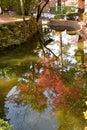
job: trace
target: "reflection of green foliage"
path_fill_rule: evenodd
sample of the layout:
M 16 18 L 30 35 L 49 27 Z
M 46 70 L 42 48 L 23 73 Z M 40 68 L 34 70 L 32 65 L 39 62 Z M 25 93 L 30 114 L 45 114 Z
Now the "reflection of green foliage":
M 11 53 L 6 57 L 1 57 L 0 63 L 1 61 L 1 67 L 4 68 L 4 72 L 10 75 L 14 74 L 15 72 L 16 76 L 20 76 L 26 72 L 31 76 L 24 79 L 27 79 L 28 89 L 29 90 L 25 91 L 27 89 L 22 89 L 18 98 L 22 99 L 24 100 L 24 104 L 30 104 L 31 108 L 36 111 L 41 112 L 42 112 L 47 108 L 46 97 L 44 97 L 43 93 L 42 86 L 38 86 L 35 82 L 33 85 L 33 81 L 36 80 L 37 80 L 35 73 L 34 68 L 35 70 L 34 64 L 37 59 L 38 59 L 36 55 L 38 54 L 36 53 L 35 52 L 34 57 L 32 53 L 29 53 L 29 49 L 30 50 L 27 45 L 22 46 L 22 48 L 18 49 Z M 87 89 L 86 91 L 87 85 L 87 76 L 85 73 L 84 77 L 84 81 L 82 82 L 75 82 L 80 79 L 81 79 L 82 72 L 80 73 L 76 72 L 75 69 L 70 69 L 71 66 L 72 68 L 72 63 L 69 62 L 69 63 L 64 62 L 64 64 L 66 68 L 64 71 L 65 72 L 59 72 L 61 73 L 61 77 L 63 81 L 65 89 L 67 89 L 67 87 L 70 91 L 70 95 L 68 95 L 62 91 L 61 89 L 61 85 L 59 85 L 60 90 L 61 90 L 63 95 L 60 96 L 60 101 L 62 101 L 64 102 L 60 103 L 60 107 L 65 107 L 65 109 L 69 111 L 75 113 L 73 114 L 81 118 L 82 113 L 81 113 L 85 108 L 84 104 L 85 98 L 87 94 Z M 65 116 L 66 114 L 65 112 L 63 113 L 64 117 L 64 127 L 60 126 L 60 129 L 63 130 L 61 129 L 65 128 L 65 130 L 71 130 L 70 128 L 78 127 L 76 127 L 76 123 L 74 126 L 74 121 L 78 124 L 78 122 L 74 119 L 76 118 L 69 113 L 67 117 Z M 51 83 L 49 80 L 49 76 L 47 74 L 46 80 L 48 84 L 50 83 L 49 88 L 54 85 L 55 88 L 55 81 L 54 79 Z M 44 63 L 43 71 L 46 68 L 50 68 L 50 65 L 52 65 L 51 60 L 50 63 L 48 60 L 47 65 Z M 56 94 L 54 90 L 54 93 L 52 93 L 58 96 L 57 100 L 55 101 L 59 101 L 58 98 L 59 100 L 58 91 L 59 93 L 58 87 L 56 87 L 57 91 L 57 93 Z M 77 91 L 75 91 L 79 88 L 81 90 L 79 94 L 75 92 L 79 92 Z M 54 77 L 53 72 L 52 70 L 52 76 Z M 60 70 L 61 69 L 56 68 L 56 70 Z M 58 84 L 58 77 L 56 81 Z M 53 70 L 54 69 L 55 71 L 55 68 L 51 69 Z M 69 123 L 69 127 L 68 129 L 68 125 Z M 56 71 L 57 74 L 58 71 Z M 51 80 L 53 79 L 51 78 L 50 78 Z M 55 97 L 56 96 L 52 97 L 55 98 Z M 68 48 L 63 48 L 66 49 Z M 34 43 L 36 43 L 35 41 Z M 66 51 L 65 49 L 64 51 Z M 19 54 L 18 52 L 19 50 Z M 10 62 L 10 66 L 9 64 Z M 32 69 L 31 67 L 32 65 Z M 30 79 L 31 77 L 31 81 Z M 48 78 L 48 82 L 47 80 Z M 79 95 L 79 99 L 78 97 Z M 54 103 L 53 105 L 55 105 Z M 6 65 L 7 64 L 9 65 Z M 37 65 L 38 67 L 38 64 Z M 59 76 L 59 73 L 58 74 Z M 23 82 L 22 83 L 23 85 Z M 44 88 L 45 90 L 45 87 Z M 42 90 L 39 90 L 40 89 Z
M 87 73 L 86 73 L 82 75 L 80 81 L 79 86 L 81 90 L 81 94 L 80 95 L 81 101 L 83 101 L 83 104 L 87 99 Z M 82 83 L 81 81 L 82 79 Z
M 35 102 L 30 103 L 30 105 L 32 109 L 33 110 L 40 113 L 44 112 L 47 107 L 47 104 L 40 105 L 38 102 L 34 101 Z M 37 98 L 37 97 L 36 96 L 36 98 Z
M 82 79 L 83 75 L 79 74 L 75 77 L 76 80 L 69 85 L 69 84 L 64 85 L 66 86 L 65 91 L 63 95 L 63 102 L 60 103 L 60 107 L 65 108 L 65 110 L 74 114 L 74 116 L 76 116 L 82 119 L 83 119 L 83 114 L 82 112 L 86 110 L 85 102 L 87 99 L 86 94 L 87 96 L 87 80 L 86 82 L 87 78 L 87 74 L 85 78 L 84 76 L 84 79 Z
M 2 78 L 4 79 L 0 79 L 0 91 L 4 91 L 5 94 L 5 89 L 7 92 L 8 88 L 9 88 L 9 89 L 13 87 L 13 86 L 17 84 L 17 79 L 16 78 L 12 79 L 8 79 Z M 7 86 L 8 86 L 8 87 L 7 88 Z
M 9 48 L 3 52 L 1 53 L 0 58 L 0 70 L 2 73 L 1 75 L 5 76 L 4 75 L 4 74 L 8 76 L 8 75 L 13 77 L 15 76 L 19 76 L 28 71 L 28 72 L 32 70 L 33 72 L 33 68 L 31 69 L 30 70 L 30 66 L 34 66 L 32 65 L 35 64 L 38 59 L 37 52 L 39 51 L 36 49 L 34 48 L 37 48 L 36 47 L 39 42 L 39 38 L 38 40 L 36 36 L 35 39 L 32 40 L 32 46 L 30 46 L 31 42 L 31 40 L 29 44 L 24 44 L 20 46 L 17 46 L 15 49 L 9 50 L 11 48 Z M 34 50 L 32 49 L 35 49 L 35 51 L 35 52 L 33 52 Z
M 7 76 L 12 78 L 13 77 L 19 77 L 26 73 L 26 72 L 31 74 L 31 77 L 35 76 L 34 77 L 38 75 L 38 73 L 35 73 L 35 69 L 34 71 L 35 67 L 34 69 L 35 62 L 33 62 L 39 58 L 35 57 L 32 56 L 32 59 L 25 59 L 27 60 L 23 59 L 25 60 L 22 59 L 22 61 L 18 60 L 16 62 L 20 63 L 16 65 L 15 61 L 9 64 L 5 64 L 3 67 L 3 64 L 0 64 L 1 71 L 0 69 L 1 73 L 1 77 L 7 77 Z M 6 62 L 10 62 L 12 61 L 8 61 Z M 32 68 L 29 67 L 32 66 Z M 28 56 L 27 58 L 29 58 Z
M 75 80 L 75 69 L 70 69 L 70 70 L 62 73 L 62 77 L 65 84 L 69 84 L 70 85 L 71 83 L 72 85 Z
M 2 78 L 4 79 L 0 79 L 0 97 L 1 95 L 0 102 L 0 117 L 3 118 L 5 117 L 4 108 L 4 101 L 8 92 L 12 89 L 12 87 L 16 85 L 17 83 L 17 79 L 8 79 Z M 7 130 L 7 129 L 6 128 L 6 130 Z
M 65 110 L 72 113 L 73 112 L 75 116 L 79 116 L 77 117 L 81 118 L 83 117 L 83 113 L 82 112 L 86 110 L 86 108 L 85 104 L 84 104 L 87 99 L 87 73 L 78 72 L 77 73 L 75 69 L 70 69 L 70 70 L 63 72 L 61 75 L 64 85 L 63 94 L 61 94 L 60 99 L 60 100 L 57 105 L 58 106 L 62 107 L 60 108 L 65 108 Z M 54 103 L 56 102 L 54 98 Z
M 75 130 L 73 129 L 80 130 L 80 129 L 83 130 L 84 128 L 84 122 L 81 120 L 82 119 L 74 115 L 74 113 L 67 112 L 64 110 L 58 110 L 56 113 L 56 117 L 59 123 L 59 127 L 58 130 Z M 77 110 L 78 112 L 78 109 Z
M 11 124 L 10 126 L 8 122 L 3 120 L 4 119 L 0 119 L 0 130 L 12 130 L 13 128 L 13 126 Z

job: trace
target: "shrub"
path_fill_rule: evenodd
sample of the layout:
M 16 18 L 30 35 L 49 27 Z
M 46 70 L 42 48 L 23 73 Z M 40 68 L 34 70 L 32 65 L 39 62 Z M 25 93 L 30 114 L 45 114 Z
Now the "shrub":
M 57 14 L 66 14 L 68 12 L 75 12 L 76 8 L 75 6 L 58 6 L 56 7 L 50 7 L 50 13 Z
M 11 125 L 9 125 L 8 121 L 4 121 L 3 119 L 0 119 L 0 130 L 13 130 L 13 126 Z

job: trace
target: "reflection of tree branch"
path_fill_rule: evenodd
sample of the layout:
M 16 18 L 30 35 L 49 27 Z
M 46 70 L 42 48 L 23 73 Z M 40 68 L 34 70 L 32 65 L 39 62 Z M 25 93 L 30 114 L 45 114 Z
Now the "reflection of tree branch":
M 45 54 L 46 54 L 44 49 L 45 47 L 48 51 L 49 49 L 49 53 L 50 51 L 54 56 L 54 58 L 55 56 L 57 61 L 59 57 L 55 55 L 55 53 L 47 47 L 41 43 L 43 43 L 43 39 L 42 41 L 41 39 L 42 42 L 40 42 L 40 45 L 43 51 L 44 55 L 45 58 Z
M 43 39 L 39 39 L 41 40 L 40 45 L 43 51 L 45 57 L 45 54 L 44 47 L 52 53 L 56 58 L 57 60 L 58 56 L 55 55 L 53 51 L 52 51 L 44 45 Z M 39 31 L 39 33 L 40 33 L 40 32 Z
M 49 47 L 43 46 L 52 53 L 56 58 L 57 60 L 58 56 L 55 55 L 53 51 L 48 48 Z
M 45 57 L 45 53 L 44 48 L 42 43 L 40 41 L 40 45 L 43 51 Z

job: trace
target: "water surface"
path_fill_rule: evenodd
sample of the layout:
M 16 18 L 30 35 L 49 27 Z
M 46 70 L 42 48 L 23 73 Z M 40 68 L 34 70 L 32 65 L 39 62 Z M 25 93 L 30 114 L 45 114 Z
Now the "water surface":
M 86 114 L 87 108 L 86 104 L 87 100 L 87 43 L 81 38 L 77 35 L 70 35 L 65 29 L 62 33 L 54 29 L 48 31 L 45 27 L 43 35 L 40 39 L 35 39 L 31 41 L 29 45 L 23 45 L 16 48 L 11 51 L 9 50 L 4 52 L 0 57 L 0 95 L 1 93 L 0 100 L 0 118 L 3 118 L 7 120 L 14 126 L 14 130 L 71 130 L 86 130 L 87 126 L 86 125 L 86 121 L 87 117 Z M 53 39 L 49 44 L 49 38 Z M 32 45 L 30 48 L 31 43 Z M 33 49 L 32 48 L 33 45 Z

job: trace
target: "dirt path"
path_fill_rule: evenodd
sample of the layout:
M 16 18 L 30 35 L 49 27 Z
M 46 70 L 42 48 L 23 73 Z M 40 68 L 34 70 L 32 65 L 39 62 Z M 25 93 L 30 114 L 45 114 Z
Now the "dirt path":
M 5 24 L 6 23 L 19 21 L 23 21 L 23 18 L 20 16 L 12 16 L 4 15 L 0 15 L 0 24 Z M 30 18 L 25 18 L 28 19 Z

